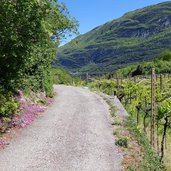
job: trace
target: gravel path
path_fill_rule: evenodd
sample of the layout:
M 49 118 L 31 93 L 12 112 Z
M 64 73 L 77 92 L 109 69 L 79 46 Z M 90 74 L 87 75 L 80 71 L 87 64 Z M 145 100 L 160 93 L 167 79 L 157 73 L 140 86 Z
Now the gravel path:
M 63 86 L 55 86 L 54 88 L 58 95 L 56 96 L 54 104 L 41 116 L 36 121 L 16 135 L 8 147 L 0 152 L 0 171 L 121 171 L 122 154 L 118 152 L 118 150 L 114 143 L 114 138 L 112 134 L 111 119 L 109 112 L 109 108 L 105 101 L 101 97 L 96 94 L 91 92 L 87 89 Z

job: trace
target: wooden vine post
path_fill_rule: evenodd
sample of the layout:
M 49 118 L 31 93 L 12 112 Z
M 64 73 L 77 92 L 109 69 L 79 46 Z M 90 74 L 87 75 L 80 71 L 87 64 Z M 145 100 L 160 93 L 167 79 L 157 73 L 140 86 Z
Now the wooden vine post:
M 134 82 L 136 85 L 136 76 L 134 76 Z
M 119 82 L 119 78 L 117 74 L 116 76 L 116 81 L 117 91 L 117 95 L 119 95 L 119 86 L 120 88 Z
M 117 88 L 118 90 L 119 88 L 119 78 L 117 74 L 116 76 Z
M 153 147 L 154 147 L 154 124 L 155 110 L 155 70 L 153 67 L 151 77 L 151 127 L 150 138 L 150 142 Z
M 160 90 L 164 89 L 163 88 L 163 78 L 161 73 L 160 75 Z
M 121 75 L 121 86 L 123 83 L 123 77 Z
M 89 73 L 86 73 L 86 83 L 88 83 L 89 77 Z

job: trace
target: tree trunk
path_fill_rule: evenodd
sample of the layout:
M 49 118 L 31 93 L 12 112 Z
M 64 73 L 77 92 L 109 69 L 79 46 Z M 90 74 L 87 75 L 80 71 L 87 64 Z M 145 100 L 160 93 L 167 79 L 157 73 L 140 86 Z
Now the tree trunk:
M 157 120 L 157 152 L 159 156 L 159 122 Z

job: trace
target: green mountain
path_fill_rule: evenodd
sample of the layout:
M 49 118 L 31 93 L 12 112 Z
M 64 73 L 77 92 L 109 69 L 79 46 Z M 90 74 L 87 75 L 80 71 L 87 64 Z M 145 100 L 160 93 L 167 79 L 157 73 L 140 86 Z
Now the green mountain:
M 61 66 L 73 72 L 79 71 L 84 72 L 109 72 L 126 66 L 136 62 L 150 60 L 160 53 L 164 50 L 171 50 L 171 2 L 165 2 L 155 5 L 146 7 L 142 9 L 136 10 L 132 12 L 127 13 L 122 17 L 116 20 L 108 22 L 101 26 L 97 27 L 83 35 L 79 36 L 67 44 L 60 48 L 57 58 L 54 63 L 57 66 Z

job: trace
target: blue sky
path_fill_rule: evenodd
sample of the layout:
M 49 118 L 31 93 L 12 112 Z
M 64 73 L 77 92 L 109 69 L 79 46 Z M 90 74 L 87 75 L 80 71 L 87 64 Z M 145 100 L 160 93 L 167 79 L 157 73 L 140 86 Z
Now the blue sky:
M 68 8 L 70 12 L 71 16 L 75 17 L 79 22 L 80 26 L 79 27 L 79 32 L 82 34 L 87 32 L 96 27 L 114 19 L 121 17 L 124 13 L 150 5 L 156 4 L 158 3 L 165 2 L 165 0 L 59 0 L 59 2 L 64 2 Z M 70 40 L 69 38 L 65 43 Z

